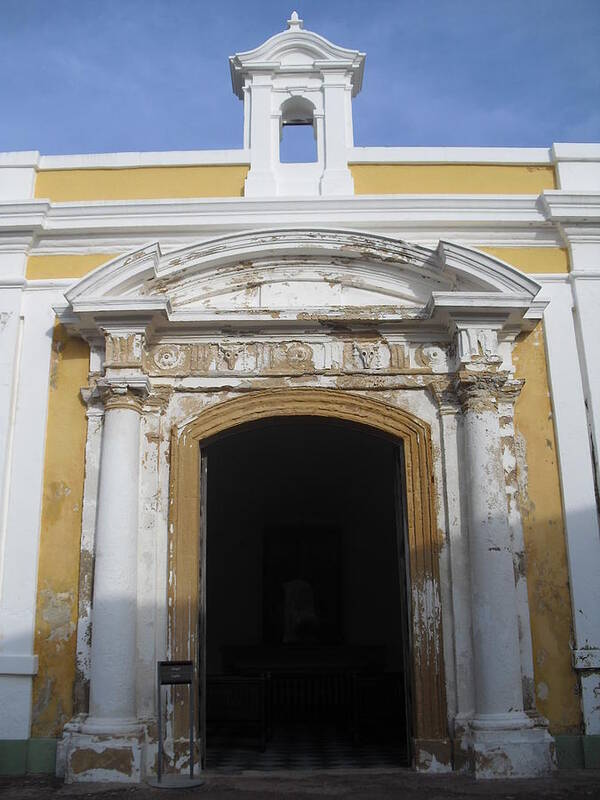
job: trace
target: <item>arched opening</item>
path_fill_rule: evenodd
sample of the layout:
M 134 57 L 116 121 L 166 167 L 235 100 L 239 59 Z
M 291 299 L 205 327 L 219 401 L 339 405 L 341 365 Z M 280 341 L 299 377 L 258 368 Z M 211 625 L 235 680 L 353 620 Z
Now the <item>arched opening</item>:
M 318 160 L 317 143 L 317 134 L 314 116 L 314 105 L 306 99 L 301 97 L 292 97 L 283 103 L 281 107 L 280 136 L 280 163 L 313 163 Z
M 401 443 L 404 460 L 402 475 L 405 487 L 406 555 L 410 586 L 409 620 L 411 696 L 410 725 L 413 760 L 417 765 L 430 763 L 433 756 L 440 763 L 449 764 L 451 759 L 445 691 L 439 576 L 439 554 L 441 543 L 435 517 L 431 435 L 428 425 L 404 410 L 360 395 L 338 390 L 312 389 L 277 389 L 253 392 L 209 406 L 196 417 L 174 428 L 171 447 L 169 540 L 168 561 L 169 578 L 168 603 L 168 657 L 175 660 L 190 659 L 199 664 L 205 656 L 204 636 L 206 632 L 206 559 L 207 461 L 202 454 L 214 436 L 260 420 L 296 417 L 307 417 L 356 423 L 384 433 Z M 185 741 L 189 721 L 187 698 L 184 694 L 175 692 L 172 710 L 172 730 L 176 740 Z
M 265 419 L 226 432 L 206 442 L 201 449 L 207 464 L 206 562 L 206 630 L 205 634 L 207 767 L 214 769 L 338 768 L 348 766 L 396 766 L 409 764 L 408 704 L 410 651 L 408 631 L 404 512 L 400 479 L 401 444 L 392 437 L 357 423 L 311 417 Z

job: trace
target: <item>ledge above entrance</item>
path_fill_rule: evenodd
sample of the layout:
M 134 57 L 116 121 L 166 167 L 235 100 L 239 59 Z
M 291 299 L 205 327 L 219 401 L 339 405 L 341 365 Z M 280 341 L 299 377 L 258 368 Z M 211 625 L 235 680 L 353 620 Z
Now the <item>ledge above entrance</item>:
M 475 250 L 441 240 L 435 250 L 399 240 L 358 231 L 310 228 L 292 228 L 255 231 L 212 239 L 193 246 L 165 253 L 158 242 L 110 261 L 82 279 L 65 294 L 66 305 L 56 309 L 62 321 L 89 340 L 100 336 L 107 327 L 130 325 L 151 333 L 169 327 L 171 332 L 208 329 L 271 329 L 319 330 L 341 326 L 359 328 L 370 325 L 447 330 L 450 318 L 484 318 L 499 331 L 525 328 L 541 317 L 545 303 L 537 300 L 540 285 L 505 262 Z

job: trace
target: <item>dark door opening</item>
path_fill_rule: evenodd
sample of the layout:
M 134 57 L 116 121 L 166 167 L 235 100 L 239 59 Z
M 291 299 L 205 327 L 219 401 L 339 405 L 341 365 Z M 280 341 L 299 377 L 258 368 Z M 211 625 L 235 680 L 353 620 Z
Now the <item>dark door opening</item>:
M 206 766 L 215 769 L 267 769 L 405 765 L 409 763 L 406 586 L 398 477 L 399 443 L 353 423 L 299 417 L 258 423 L 225 434 L 202 449 L 207 464 L 206 565 L 205 686 Z

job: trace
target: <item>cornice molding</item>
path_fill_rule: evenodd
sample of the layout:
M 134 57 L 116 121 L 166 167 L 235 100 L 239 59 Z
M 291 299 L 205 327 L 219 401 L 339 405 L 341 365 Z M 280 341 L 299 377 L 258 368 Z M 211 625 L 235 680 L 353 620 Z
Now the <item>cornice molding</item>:
M 441 237 L 476 244 L 517 245 L 525 241 L 535 246 L 559 246 L 561 242 L 556 231 L 539 210 L 536 196 L 476 195 L 404 195 L 400 196 L 358 196 L 347 198 L 326 197 L 285 199 L 235 198 L 52 203 L 47 200 L 0 203 L 0 245 L 19 231 L 24 237 L 23 244 L 35 253 L 103 251 L 107 248 L 130 250 L 152 238 L 160 239 L 166 246 L 178 246 L 223 232 L 240 232 L 263 227 L 287 227 L 295 225 L 362 229 L 393 236 L 434 243 Z
M 575 192 L 549 191 L 537 195 L 407 195 L 301 198 L 221 198 L 53 203 L 46 199 L 0 203 L 0 250 L 9 251 L 26 248 L 35 253 L 100 251 L 107 248 L 130 250 L 152 238 L 160 239 L 168 249 L 228 231 L 241 232 L 263 227 L 288 227 L 292 225 L 361 229 L 428 243 L 444 238 L 482 246 L 562 246 L 564 237 L 596 237 L 600 228 L 600 192 Z
M 540 196 L 540 208 L 547 219 L 553 222 L 569 223 L 600 224 L 600 192 L 585 191 L 581 192 L 554 190 L 546 190 Z

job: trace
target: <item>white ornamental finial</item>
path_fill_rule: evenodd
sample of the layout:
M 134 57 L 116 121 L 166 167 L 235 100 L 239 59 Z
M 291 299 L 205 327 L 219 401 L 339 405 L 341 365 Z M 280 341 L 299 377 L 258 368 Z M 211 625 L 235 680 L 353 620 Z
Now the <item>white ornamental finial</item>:
M 299 30 L 303 28 L 303 20 L 299 18 L 297 11 L 294 10 L 291 15 L 290 19 L 287 22 L 287 28 L 292 31 Z

